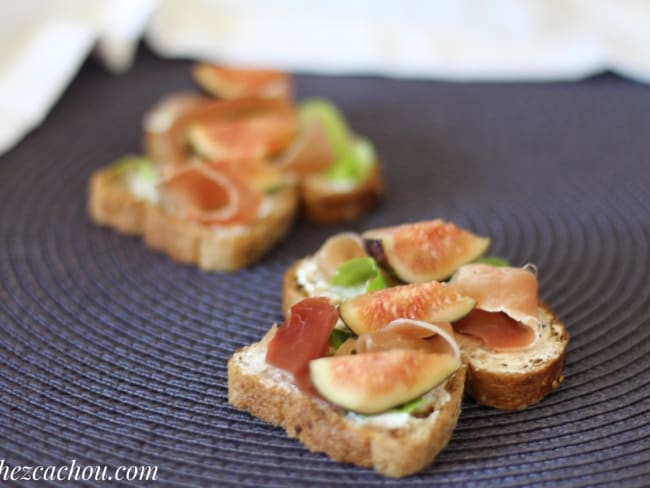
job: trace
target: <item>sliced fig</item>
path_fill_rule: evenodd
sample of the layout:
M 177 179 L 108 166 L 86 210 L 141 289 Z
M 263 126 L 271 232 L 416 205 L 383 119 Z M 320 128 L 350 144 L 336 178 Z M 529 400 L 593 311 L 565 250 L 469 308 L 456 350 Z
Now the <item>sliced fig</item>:
M 470 312 L 474 306 L 475 302 L 472 298 L 462 295 L 454 288 L 444 283 L 434 281 L 393 287 L 359 296 L 349 300 L 340 305 L 339 313 L 346 325 L 358 335 L 382 329 L 397 318 L 413 319 L 431 323 L 455 321 Z
M 421 222 L 367 231 L 362 235 L 368 253 L 376 259 L 378 263 L 391 269 L 397 277 L 406 282 L 411 283 L 447 279 L 462 265 L 473 261 L 484 253 L 490 242 L 489 238 L 480 237 L 451 223 L 437 219 L 432 221 Z
M 211 64 L 202 63 L 195 66 L 192 73 L 197 83 L 207 92 L 217 97 L 226 99 L 259 98 L 291 98 L 291 79 L 289 75 L 282 72 L 270 70 L 229 68 Z
M 260 140 L 271 140 L 278 144 L 271 149 L 272 153 L 280 151 L 291 142 L 297 129 L 297 120 L 295 110 L 287 101 L 275 100 L 248 99 L 228 101 L 218 100 L 203 97 L 201 102 L 179 113 L 173 120 L 169 128 L 164 134 L 166 145 L 166 162 L 175 167 L 192 163 L 197 153 L 205 159 L 219 159 L 227 157 L 239 159 L 231 154 L 223 153 L 234 148 L 239 150 L 248 143 L 258 147 Z M 245 125 L 251 121 L 260 118 L 275 121 L 270 130 L 266 128 L 253 130 Z M 236 130 L 232 140 L 219 137 L 220 128 L 232 124 Z M 217 137 L 213 134 L 212 127 L 216 127 Z M 240 128 L 243 123 L 244 129 Z
M 413 399 L 438 385 L 459 368 L 460 360 L 447 354 L 430 354 L 408 349 L 394 350 L 353 355 L 328 357 L 310 361 L 310 375 L 312 383 L 322 396 L 331 402 L 349 410 L 365 414 L 377 414 Z
M 195 152 L 205 159 L 216 161 L 217 160 L 256 158 L 263 158 L 274 155 L 286 148 L 294 138 L 296 133 L 295 119 L 289 114 L 266 113 L 246 116 L 230 120 L 218 120 L 194 123 L 188 128 L 188 140 Z

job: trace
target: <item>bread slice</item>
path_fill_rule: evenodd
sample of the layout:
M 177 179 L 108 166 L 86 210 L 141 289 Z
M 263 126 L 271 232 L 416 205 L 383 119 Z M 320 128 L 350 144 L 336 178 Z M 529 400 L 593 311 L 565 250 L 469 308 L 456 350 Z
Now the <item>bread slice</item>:
M 372 468 L 389 477 L 402 477 L 418 472 L 429 465 L 450 440 L 460 413 L 465 375 L 465 367 L 461 368 L 432 392 L 436 395 L 434 409 L 426 418 L 415 418 L 402 413 L 398 423 L 373 421 L 368 417 L 350 414 L 324 400 L 307 395 L 296 387 L 289 373 L 268 364 L 265 360 L 267 344 L 274 332 L 273 328 L 263 340 L 237 351 L 228 362 L 228 400 L 234 407 L 248 412 L 262 420 L 285 429 L 290 438 L 298 438 L 311 452 L 323 452 L 336 461 Z
M 563 382 L 562 370 L 564 368 L 569 335 L 565 327 L 548 305 L 539 302 L 539 317 L 541 321 L 541 335 L 536 344 L 528 350 L 517 352 L 495 352 L 483 348 L 480 342 L 470 336 L 456 333 L 456 339 L 461 349 L 461 356 L 468 369 L 465 390 L 479 404 L 507 410 L 523 409 L 538 402 Z
M 88 195 L 88 210 L 92 220 L 98 224 L 108 226 L 122 233 L 132 235 L 139 235 L 143 233 L 147 214 L 153 204 L 147 200 L 135 197 L 130 191 L 122 174 L 109 167 L 95 171 L 91 176 Z
M 261 217 L 253 224 L 222 226 L 208 226 L 185 220 L 167 211 L 156 203 L 139 198 L 131 192 L 124 178 L 110 168 L 97 170 L 91 177 L 88 196 L 90 217 L 95 223 L 108 226 L 126 234 L 142 235 L 144 241 L 149 247 L 163 252 L 178 262 L 195 264 L 206 270 L 233 271 L 254 263 L 288 233 L 298 208 L 298 192 L 295 183 L 289 182 L 281 189 L 265 197 Z
M 496 408 L 509 410 L 522 409 L 538 402 L 563 382 L 562 372 L 564 367 L 569 336 L 566 328 L 547 304 L 539 303 L 539 317 L 542 323 L 541 336 L 533 348 L 519 352 L 503 352 L 499 353 L 483 348 L 481 342 L 467 335 L 456 334 L 456 339 L 461 349 L 463 363 L 467 365 L 467 379 L 465 390 L 477 403 Z M 282 309 L 286 317 L 291 306 L 310 295 L 299 283 L 297 274 L 300 267 L 311 258 L 306 258 L 295 263 L 285 272 L 282 302 Z
M 298 260 L 286 271 L 283 280 L 282 307 L 282 311 L 285 317 L 289 317 L 289 311 L 292 306 L 303 299 L 309 297 L 308 293 L 298 284 L 297 272 L 300 266 L 303 262 L 303 260 Z
M 384 182 L 380 164 L 376 161 L 367 179 L 357 183 L 343 184 L 333 183 L 322 175 L 311 175 L 302 179 L 300 185 L 300 192 L 302 203 L 303 214 L 308 221 L 319 224 L 332 224 L 352 221 L 357 219 L 376 205 L 384 193 Z

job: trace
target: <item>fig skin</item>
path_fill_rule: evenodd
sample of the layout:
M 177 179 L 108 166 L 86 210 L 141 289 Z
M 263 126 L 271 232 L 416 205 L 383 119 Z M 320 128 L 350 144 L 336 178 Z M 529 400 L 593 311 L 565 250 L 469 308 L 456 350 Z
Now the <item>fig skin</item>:
M 367 252 L 382 266 L 394 273 L 403 282 L 412 283 L 447 279 L 461 266 L 473 261 L 484 253 L 490 244 L 490 239 L 479 236 L 440 219 L 430 221 L 413 223 L 367 231 L 362 235 Z
M 364 238 L 363 241 L 364 246 L 369 256 L 373 257 L 378 264 L 391 270 L 385 254 L 381 239 L 376 239 Z
M 310 362 L 310 374 L 312 382 L 321 395 L 334 404 L 353 411 L 365 414 L 377 414 L 415 398 L 443 382 L 460 367 L 460 360 L 447 354 L 427 353 L 409 349 L 397 349 L 395 350 L 343 356 L 335 356 L 317 359 Z
M 424 283 L 419 283 L 397 286 L 355 297 L 342 303 L 339 307 L 339 314 L 346 325 L 358 335 L 382 329 L 395 319 L 404 318 L 418 320 L 431 323 L 444 322 L 451 322 L 461 318 L 471 311 L 475 304 L 473 299 L 463 295 L 448 284 L 433 281 Z

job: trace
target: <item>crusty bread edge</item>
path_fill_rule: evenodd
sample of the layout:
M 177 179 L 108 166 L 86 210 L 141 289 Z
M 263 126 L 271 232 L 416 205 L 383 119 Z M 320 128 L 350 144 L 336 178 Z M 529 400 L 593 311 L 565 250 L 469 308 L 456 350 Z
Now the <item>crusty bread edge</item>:
M 297 260 L 285 273 L 283 279 L 282 306 L 282 311 L 285 317 L 288 317 L 290 308 L 295 304 L 308 296 L 299 285 L 297 279 L 297 271 L 303 260 Z
M 236 352 L 228 362 L 228 400 L 235 408 L 246 411 L 264 421 L 285 429 L 289 437 L 296 438 L 312 452 L 323 452 L 336 461 L 372 468 L 385 476 L 398 478 L 413 474 L 430 465 L 438 454 L 448 443 L 453 433 L 460 413 L 465 375 L 465 366 L 461 368 L 446 381 L 445 388 L 449 395 L 448 401 L 433 415 L 414 426 L 395 428 L 380 427 L 357 423 L 345 417 L 340 408 L 335 407 L 324 401 L 305 394 L 295 388 L 288 390 L 277 383 L 266 382 L 259 376 L 245 371 L 240 358 L 251 348 L 264 346 L 260 343 L 255 343 Z
M 553 390 L 557 389 L 564 379 L 562 372 L 565 366 L 566 354 L 569 341 L 569 333 L 564 325 L 548 305 L 540 301 L 539 307 L 550 316 L 549 324 L 552 340 L 557 341 L 561 348 L 560 353 L 556 356 L 540 363 L 538 367 L 524 371 L 515 370 L 506 372 L 493 370 L 484 367 L 468 358 L 469 349 L 460 342 L 463 359 L 468 368 L 467 376 L 466 391 L 476 402 L 483 405 L 505 410 L 516 410 L 523 409 L 540 401 Z
M 305 177 L 300 183 L 300 192 L 303 216 L 309 221 L 317 224 L 332 224 L 348 222 L 356 220 L 376 206 L 383 194 L 385 185 L 381 165 L 378 160 L 373 166 L 372 171 L 367 179 L 345 191 L 335 191 L 333 187 L 323 183 L 323 177 L 319 175 Z
M 289 232 L 298 208 L 298 193 L 295 184 L 290 184 L 272 196 L 271 210 L 268 215 L 256 222 L 236 230 L 226 227 L 222 230 L 215 226 L 205 226 L 185 220 L 167 212 L 158 205 L 137 198 L 131 194 L 120 176 L 113 173 L 110 168 L 104 168 L 93 173 L 90 179 L 88 199 L 89 215 L 95 223 L 107 226 L 126 234 L 141 235 L 147 246 L 164 253 L 176 261 L 197 265 L 205 270 L 235 271 L 254 263 L 258 260 Z
M 91 218 L 95 223 L 111 227 L 119 232 L 130 235 L 138 235 L 143 233 L 147 213 L 151 204 L 147 201 L 134 198 L 122 181 L 120 175 L 109 169 L 101 169 L 96 171 L 91 175 L 88 192 L 88 211 Z
M 562 347 L 560 354 L 548 361 L 543 362 L 538 368 L 524 372 L 514 371 L 506 373 L 483 368 L 469 360 L 467 354 L 463 354 L 463 360 L 467 367 L 467 382 L 465 388 L 466 393 L 479 404 L 505 410 L 514 410 L 523 409 L 540 401 L 553 390 L 557 389 L 564 379 L 562 372 L 565 365 L 569 336 L 567 329 L 548 305 L 541 301 L 538 306 L 551 317 L 550 325 L 553 331 L 555 339 L 561 343 Z M 286 272 L 283 281 L 282 309 L 286 318 L 292 305 L 307 297 L 303 289 L 297 283 L 297 270 L 303 260 L 298 260 Z M 459 341 L 461 350 L 466 353 L 463 341 Z

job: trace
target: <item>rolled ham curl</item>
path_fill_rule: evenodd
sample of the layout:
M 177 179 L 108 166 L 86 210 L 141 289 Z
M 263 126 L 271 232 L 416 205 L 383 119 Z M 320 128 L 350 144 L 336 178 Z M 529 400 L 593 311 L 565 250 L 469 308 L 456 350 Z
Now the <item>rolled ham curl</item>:
M 506 322 L 508 318 L 529 330 L 517 331 L 518 339 L 513 339 L 507 349 L 525 349 L 533 346 L 539 338 L 541 330 L 541 323 L 538 315 L 539 303 L 537 278 L 528 265 L 524 268 L 502 267 L 497 267 L 484 264 L 471 264 L 460 267 L 449 283 L 462 294 L 471 297 L 476 301 L 475 310 L 505 315 L 500 319 L 491 322 Z M 462 319 L 467 326 L 466 333 L 481 336 L 480 321 L 472 320 L 468 315 L 468 320 Z M 491 337 L 480 337 L 486 341 L 493 341 L 495 336 L 491 333 Z M 514 324 L 510 324 L 509 328 L 512 335 L 516 332 Z M 481 315 L 473 312 L 469 314 Z
M 223 163 L 210 163 L 206 164 L 193 164 L 172 173 L 158 185 L 162 203 L 167 210 L 184 218 L 207 225 L 216 224 L 226 224 L 249 223 L 257 219 L 259 209 L 262 199 L 260 192 L 247 183 L 232 165 Z

